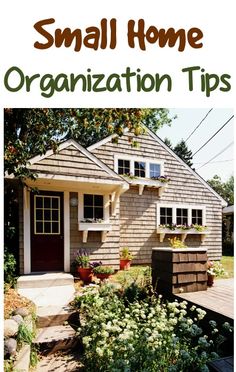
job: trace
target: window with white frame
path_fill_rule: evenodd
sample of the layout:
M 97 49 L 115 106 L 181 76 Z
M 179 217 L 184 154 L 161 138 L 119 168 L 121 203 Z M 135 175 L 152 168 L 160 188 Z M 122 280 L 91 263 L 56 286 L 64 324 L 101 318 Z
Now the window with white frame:
M 172 216 L 173 211 L 172 213 L 172 208 L 165 207 L 161 207 L 160 210 L 160 224 L 164 225 L 168 224 L 172 224 L 173 214 Z
M 188 225 L 188 209 L 186 208 L 177 208 L 176 211 L 176 224 L 179 225 Z
M 114 158 L 114 169 L 118 174 L 122 175 L 129 174 L 133 175 L 138 178 L 144 178 L 157 179 L 159 177 L 164 175 L 164 160 L 159 160 L 147 158 L 142 158 L 134 156 L 128 155 L 116 154 Z
M 120 159 L 118 159 L 118 174 L 122 175 L 126 174 L 130 174 L 130 160 Z
M 84 194 L 84 218 L 87 219 L 95 219 L 93 220 L 99 219 L 103 219 L 104 217 L 104 204 L 103 195 Z
M 183 205 L 170 205 L 166 204 L 166 205 L 157 203 L 157 225 L 172 225 L 170 224 L 177 225 L 202 225 L 202 226 L 206 225 L 206 210 L 205 206 Z
M 140 177 L 145 178 L 146 176 L 146 163 L 144 162 L 139 161 L 135 161 L 134 164 L 134 174 L 136 177 Z
M 150 163 L 149 174 L 150 178 L 154 179 L 160 177 L 161 173 L 161 168 L 160 164 L 152 163 Z
M 200 209 L 192 209 L 192 224 L 203 225 L 203 211 Z

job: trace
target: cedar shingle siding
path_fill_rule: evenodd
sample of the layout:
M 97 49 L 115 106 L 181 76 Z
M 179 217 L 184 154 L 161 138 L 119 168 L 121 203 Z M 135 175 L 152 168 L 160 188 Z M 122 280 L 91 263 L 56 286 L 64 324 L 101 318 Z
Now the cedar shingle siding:
M 145 157 L 160 160 L 164 160 L 164 174 L 171 179 L 166 189 L 159 199 L 157 189 L 145 188 L 143 194 L 139 196 L 137 187 L 132 187 L 121 196 L 120 201 L 120 247 L 128 246 L 135 256 L 133 263 L 142 264 L 151 262 L 151 251 L 153 247 L 163 247 L 168 246 L 168 239 L 170 235 L 166 236 L 164 242 L 160 244 L 159 237 L 156 233 L 156 202 L 172 204 L 181 204 L 202 205 L 206 206 L 206 223 L 211 231 L 202 244 L 208 248 L 208 254 L 211 259 L 220 259 L 222 246 L 221 244 L 222 208 L 220 200 L 209 190 L 183 165 L 153 138 L 146 134 L 137 138 L 139 144 L 139 148 L 132 148 L 128 140 L 128 134 L 119 139 L 119 145 L 109 142 L 91 151 L 95 155 L 114 170 L 114 154 L 124 154 L 141 157 L 145 160 Z M 201 244 L 200 235 L 188 235 L 186 239 L 186 244 L 190 247 L 195 247 Z
M 138 186 L 130 186 L 129 190 L 122 194 L 116 208 L 116 215 L 109 218 L 113 229 L 107 233 L 106 242 L 101 243 L 101 232 L 89 231 L 87 243 L 82 243 L 82 232 L 78 230 L 78 207 L 70 207 L 70 257 L 72 262 L 76 251 L 82 247 L 90 253 L 91 260 L 96 261 L 100 260 L 106 264 L 110 264 L 117 268 L 119 267 L 119 249 L 128 245 L 134 256 L 133 264 L 150 264 L 152 248 L 168 246 L 168 239 L 172 236 L 166 235 L 162 244 L 156 231 L 157 223 L 157 203 L 163 203 L 171 205 L 178 204 L 200 205 L 206 207 L 206 223 L 210 230 L 203 244 L 199 235 L 187 235 L 186 244 L 190 247 L 196 247 L 200 245 L 208 248 L 208 256 L 212 259 L 221 259 L 222 204 L 219 198 L 210 190 L 187 168 L 170 153 L 157 141 L 148 134 L 137 137 L 139 148 L 132 148 L 128 140 L 129 135 L 125 135 L 119 139 L 118 145 L 109 141 L 90 151 L 94 155 L 107 166 L 114 170 L 114 154 L 130 155 L 134 157 L 155 159 L 164 161 L 164 175 L 169 177 L 170 181 L 162 195 L 158 197 L 158 189 L 145 187 L 142 195 L 139 195 Z M 38 172 L 39 179 L 41 173 L 89 178 L 104 180 L 111 180 L 115 182 L 120 182 L 120 177 L 108 173 L 73 146 L 68 147 L 33 164 L 29 167 Z M 23 274 L 23 193 L 21 188 L 19 195 L 20 217 L 20 269 Z M 77 195 L 73 192 L 70 192 L 70 198 Z

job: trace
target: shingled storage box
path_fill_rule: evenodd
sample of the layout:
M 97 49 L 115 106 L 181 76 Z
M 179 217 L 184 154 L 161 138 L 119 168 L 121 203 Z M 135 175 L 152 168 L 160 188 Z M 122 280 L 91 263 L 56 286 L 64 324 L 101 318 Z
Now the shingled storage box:
M 152 253 L 152 282 L 158 293 L 169 294 L 176 294 L 188 292 L 202 291 L 207 289 L 207 248 L 201 248 L 173 249 L 171 248 L 153 248 Z

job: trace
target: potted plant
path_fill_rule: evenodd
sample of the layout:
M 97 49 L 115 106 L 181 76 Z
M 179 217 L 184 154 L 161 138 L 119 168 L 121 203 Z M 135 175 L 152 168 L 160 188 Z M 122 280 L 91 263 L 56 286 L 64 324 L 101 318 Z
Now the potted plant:
M 130 267 L 132 258 L 133 258 L 132 254 L 130 252 L 128 247 L 123 247 L 120 253 L 120 270 L 128 270 Z
M 80 279 L 84 281 L 86 283 L 90 283 L 92 279 L 92 267 L 90 263 L 90 258 L 87 252 L 83 250 L 78 250 L 75 255 L 74 263 L 77 269 L 78 274 L 79 272 Z
M 96 266 L 93 270 L 93 274 L 98 278 L 102 280 L 109 278 L 113 273 L 114 275 L 114 270 L 111 266 L 99 265 L 100 266 Z
M 224 269 L 222 265 L 219 261 L 208 261 L 207 264 L 207 286 L 211 287 L 212 285 L 213 287 L 215 277 L 225 275 L 227 276 L 228 275 Z

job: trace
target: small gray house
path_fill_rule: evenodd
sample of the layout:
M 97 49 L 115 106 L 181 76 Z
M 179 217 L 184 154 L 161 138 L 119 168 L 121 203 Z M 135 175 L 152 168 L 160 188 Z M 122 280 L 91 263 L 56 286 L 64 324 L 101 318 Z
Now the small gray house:
M 75 252 L 80 248 L 87 249 L 92 260 L 100 260 L 104 263 L 119 267 L 119 250 L 127 245 L 133 254 L 135 264 L 150 264 L 153 247 L 168 247 L 168 237 L 178 236 L 190 247 L 204 246 L 208 248 L 208 256 L 212 259 L 220 259 L 222 248 L 221 236 L 222 222 L 222 207 L 226 206 L 226 202 L 194 171 L 190 168 L 148 128 L 145 134 L 138 137 L 139 148 L 130 147 L 129 132 L 119 139 L 119 145 L 112 142 L 112 135 L 86 149 L 73 140 L 69 140 L 61 144 L 56 154 L 50 150 L 44 155 L 31 158 L 29 168 L 38 174 L 36 181 L 27 180 L 20 198 L 20 274 L 27 274 L 35 272 L 70 271 Z M 39 193 L 32 193 L 30 187 L 38 187 Z

